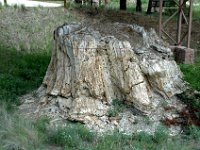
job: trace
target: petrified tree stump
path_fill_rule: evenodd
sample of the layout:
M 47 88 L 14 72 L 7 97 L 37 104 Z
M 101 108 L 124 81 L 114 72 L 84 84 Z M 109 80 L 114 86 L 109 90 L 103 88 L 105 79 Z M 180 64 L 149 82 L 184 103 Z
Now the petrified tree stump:
M 118 128 L 122 131 L 130 131 L 138 130 L 139 125 L 135 127 L 135 116 L 133 108 L 150 116 L 155 122 L 162 118 L 166 114 L 160 103 L 167 100 L 171 105 L 178 102 L 173 99 L 174 95 L 183 91 L 184 84 L 182 80 L 182 75 L 175 61 L 173 60 L 171 51 L 162 40 L 160 40 L 154 31 L 147 32 L 141 27 L 134 25 L 121 24 L 117 23 L 113 25 L 123 31 L 127 30 L 136 35 L 135 42 L 131 43 L 127 41 L 119 40 L 113 36 L 103 36 L 98 32 L 90 28 L 84 28 L 79 24 L 66 24 L 56 29 L 54 33 L 55 47 L 52 53 L 51 61 L 47 70 L 45 77 L 41 86 L 37 92 L 39 103 L 37 100 L 38 108 L 35 114 L 44 114 L 54 118 L 60 117 L 66 119 L 80 121 L 84 123 L 91 129 L 101 132 Z M 112 102 L 114 99 L 118 99 L 130 106 L 116 117 L 109 117 L 108 110 L 113 109 Z M 155 117 L 157 115 L 160 117 Z

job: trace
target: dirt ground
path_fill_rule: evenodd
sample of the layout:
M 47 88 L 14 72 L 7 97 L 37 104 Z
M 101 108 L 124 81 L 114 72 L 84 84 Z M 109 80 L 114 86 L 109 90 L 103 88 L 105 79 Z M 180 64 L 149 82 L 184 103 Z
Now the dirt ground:
M 123 11 L 109 10 L 98 10 L 92 9 L 88 10 L 79 8 L 79 9 L 74 10 L 73 14 L 75 12 L 77 17 L 78 15 L 83 22 L 87 22 L 87 24 L 90 24 L 98 30 L 103 30 L 101 31 L 108 35 L 110 34 L 111 35 L 115 34 L 115 33 L 112 27 L 112 23 L 118 22 L 123 23 L 133 24 L 137 24 L 144 27 L 146 29 L 154 28 L 158 34 L 158 23 L 159 21 L 158 14 L 148 15 L 148 16 L 143 14 L 135 13 L 128 13 Z M 193 21 L 192 25 L 191 42 L 191 48 L 198 50 L 200 50 L 200 22 L 198 21 Z M 168 25 L 164 28 L 170 36 L 171 35 L 175 40 L 176 38 L 176 31 L 177 31 L 176 27 L 177 21 L 175 20 L 171 20 Z M 175 43 L 163 34 L 161 37 L 171 45 L 175 45 Z M 186 45 L 187 37 L 183 40 L 182 46 Z M 183 30 L 182 34 L 184 34 L 187 25 L 183 25 Z

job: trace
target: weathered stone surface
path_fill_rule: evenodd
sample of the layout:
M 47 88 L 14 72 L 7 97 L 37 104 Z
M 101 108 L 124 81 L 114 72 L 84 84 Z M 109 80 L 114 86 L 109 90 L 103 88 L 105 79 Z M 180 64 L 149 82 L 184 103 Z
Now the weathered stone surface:
M 163 119 L 165 112 L 163 108 L 162 103 L 167 101 L 168 104 L 174 104 L 174 94 L 181 93 L 184 89 L 184 84 L 180 70 L 176 63 L 172 58 L 172 52 L 162 40 L 158 38 L 154 30 L 147 32 L 143 28 L 136 25 L 131 25 L 115 23 L 113 27 L 123 30 L 128 30 L 135 34 L 135 42 L 119 40 L 113 36 L 100 36 L 102 34 L 89 27 L 82 28 L 81 24 L 67 24 L 60 27 L 54 32 L 55 46 L 51 60 L 41 87 L 37 91 L 39 101 L 34 101 L 38 108 L 34 113 L 40 115 L 44 114 L 54 118 L 61 118 L 78 121 L 85 123 L 87 127 L 93 130 L 101 132 L 112 130 L 117 128 L 121 131 L 129 133 L 147 129 L 149 133 L 154 131 L 150 128 L 148 128 L 142 123 L 138 123 L 143 117 L 135 113 L 136 110 L 141 113 L 145 113 L 150 120 L 153 130 L 158 125 L 160 120 Z M 112 100 L 119 99 L 128 105 L 125 110 L 114 117 L 109 117 L 108 112 L 112 107 Z M 183 107 L 179 101 L 179 107 Z

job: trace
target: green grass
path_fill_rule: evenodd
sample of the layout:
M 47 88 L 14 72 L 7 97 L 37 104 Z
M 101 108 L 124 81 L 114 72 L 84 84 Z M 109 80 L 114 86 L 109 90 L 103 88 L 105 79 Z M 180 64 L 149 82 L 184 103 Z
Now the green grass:
M 57 130 L 52 130 L 46 134 L 48 134 L 48 141 L 49 143 L 64 147 L 66 148 L 64 149 L 80 149 L 81 147 L 84 148 L 88 147 L 89 144 L 93 143 L 93 142 L 95 138 L 94 133 L 91 132 L 85 128 L 82 124 L 78 123 L 71 123 L 67 122 L 67 126 L 65 127 L 60 127 L 55 129 Z
M 187 150 L 199 148 L 200 140 L 200 128 L 191 126 L 186 130 L 184 134 L 173 137 L 170 137 L 167 133 L 165 128 L 163 127 L 158 128 L 154 135 L 149 135 L 146 133 L 142 132 L 130 135 L 126 135 L 117 131 L 112 134 L 106 134 L 102 136 L 99 136 L 94 133 L 89 132 L 81 123 L 71 123 L 67 122 L 65 127 L 49 128 L 49 120 L 46 118 L 42 118 L 36 121 L 37 122 L 30 121 L 12 113 L 8 113 L 3 106 L 0 109 L 0 149 L 5 149 L 12 148 L 17 149 L 21 148 L 28 149 L 48 149 L 48 146 L 53 146 L 68 150 L 110 150 L 132 149 L 143 150 L 143 149 L 158 150 L 162 149 L 171 150 L 183 149 Z M 35 89 L 40 85 L 44 76 L 50 58 L 50 54 L 40 53 L 33 53 L 31 54 L 17 51 L 1 47 L 0 52 L 0 98 L 2 103 L 5 103 L 10 105 L 19 103 L 17 97 L 22 95 Z M 194 80 L 192 74 L 198 73 L 198 69 L 190 69 L 193 68 L 198 68 L 200 65 L 198 61 L 193 65 L 180 65 L 188 81 Z M 121 112 L 125 107 L 121 101 L 117 100 L 113 100 L 113 106 L 114 116 Z M 195 81 L 190 83 L 194 88 L 199 86 Z M 196 80 L 198 82 L 199 76 L 195 74 Z M 192 73 L 187 74 L 189 70 Z
M 76 123 L 67 123 L 66 127 L 62 127 L 54 129 L 48 128 L 49 124 L 49 120 L 46 118 L 42 118 L 36 121 L 37 122 L 29 121 L 19 116 L 8 112 L 2 107 L 0 109 L 0 149 L 6 149 L 11 147 L 16 149 L 22 147 L 26 149 L 44 149 L 49 146 L 61 147 L 67 150 L 75 149 L 80 150 L 109 150 L 134 149 L 141 150 L 145 149 L 156 150 L 164 149 L 171 150 L 183 149 L 188 150 L 198 148 L 200 140 L 200 128 L 189 126 L 185 133 L 171 138 L 167 133 L 165 127 L 158 128 L 154 135 L 149 135 L 143 132 L 131 135 L 125 135 L 116 131 L 112 134 L 106 134 L 102 136 L 98 136 L 94 133 L 89 132 L 82 124 Z M 35 89 L 41 84 L 43 78 L 50 59 L 50 54 L 40 53 L 33 53 L 31 54 L 17 51 L 1 47 L 0 50 L 0 98 L 1 102 L 10 105 L 19 103 L 17 97 L 22 95 Z M 194 65 L 180 65 L 185 78 L 196 90 L 200 87 L 198 82 L 200 78 L 199 73 L 199 68 L 200 64 L 198 60 Z M 118 100 L 113 100 L 113 109 L 111 115 L 115 116 L 125 108 L 124 104 Z
M 41 132 L 39 132 L 32 122 L 19 116 L 20 115 L 12 114 L 8 113 L 5 108 L 1 106 L 0 109 L 0 149 L 5 150 L 13 150 L 28 149 L 32 150 L 37 149 L 42 149 L 42 148 L 44 145 L 44 139 Z
M 151 150 L 175 150 L 179 149 L 184 150 L 199 149 L 200 141 L 200 128 L 192 126 L 188 127 L 183 134 L 172 137 L 170 137 L 164 127 L 159 127 L 155 133 L 155 135 L 149 135 L 146 133 L 142 132 L 130 135 L 126 135 L 117 131 L 112 134 L 106 134 L 102 136 L 99 136 L 94 133 L 89 132 L 81 123 L 66 123 L 66 127 L 61 127 L 54 129 L 49 127 L 49 122 L 48 118 L 41 118 L 34 122 L 23 118 L 18 115 L 12 113 L 8 113 L 8 109 L 4 107 L 9 107 L 20 104 L 19 103 L 18 97 L 31 91 L 36 89 L 41 83 L 50 60 L 50 53 L 31 53 L 17 52 L 16 50 L 0 46 L 0 105 L 4 104 L 7 106 L 0 106 L 0 149 L 20 149 L 20 148 L 33 150 L 38 149 L 44 150 L 51 146 L 61 147 L 63 149 L 69 150 L 73 149 L 80 150 L 119 150 L 123 149 L 128 150 L 142 150 L 146 149 Z M 185 80 L 189 82 L 192 87 L 197 90 L 200 90 L 200 61 L 198 61 L 193 65 L 180 65 L 183 72 Z M 125 108 L 124 104 L 117 100 L 113 100 L 113 109 L 108 112 L 111 116 L 116 116 Z M 193 102 L 194 98 L 192 100 L 188 99 L 187 103 L 192 102 L 193 106 L 198 106 L 199 103 Z M 40 52 L 43 50 L 35 50 Z
M 200 93 L 196 92 L 196 93 L 194 92 L 195 90 L 200 91 L 200 59 L 198 57 L 200 56 L 197 56 L 197 61 L 193 64 L 187 64 L 189 65 L 184 64 L 180 64 L 181 71 L 183 72 L 184 76 L 184 80 L 188 82 L 190 87 L 193 88 L 188 91 L 184 92 L 183 94 L 179 95 L 182 100 L 187 104 L 191 106 L 192 108 L 196 109 L 200 109 Z
M 148 135 L 147 133 L 143 132 L 136 133 L 131 135 L 127 135 L 116 131 L 112 134 L 105 134 L 101 136 L 99 136 L 92 134 L 81 125 L 79 124 L 75 125 L 73 124 L 70 128 L 70 126 L 56 130 L 52 133 L 51 131 L 50 141 L 48 141 L 52 144 L 57 144 L 55 145 L 59 146 L 65 147 L 66 150 L 72 149 L 81 150 L 118 150 L 125 149 L 129 150 L 134 149 L 142 150 L 146 149 L 151 150 L 158 150 L 163 149 L 170 150 L 185 149 L 189 150 L 190 149 L 194 149 L 196 145 L 192 145 L 199 142 L 199 136 L 196 132 L 197 128 L 190 130 L 189 134 L 188 139 L 184 138 L 185 135 L 170 137 L 166 131 L 167 130 L 163 127 L 158 128 L 154 135 Z
M 37 52 L 39 51 L 44 52 L 44 51 L 48 52 L 52 49 L 53 45 L 53 33 L 56 28 L 61 25 L 65 23 L 76 22 L 77 18 L 75 17 L 74 13 L 72 13 L 68 10 L 65 11 L 61 8 L 41 8 L 43 7 L 28 8 L 21 6 L 18 7 L 15 6 L 11 7 L 7 7 L 0 10 L 0 44 L 5 47 L 14 48 L 19 51 L 24 51 L 32 53 L 33 52 Z M 72 7 L 70 2 L 69 7 Z
M 200 140 L 200 129 L 195 127 L 189 127 L 185 135 L 180 135 L 172 137 L 169 136 L 166 129 L 164 127 L 160 126 L 157 130 L 154 135 L 150 135 L 144 132 L 141 132 L 130 135 L 126 135 L 117 131 L 111 134 L 97 135 L 89 131 L 80 123 L 76 123 L 66 122 L 66 126 L 64 127 L 59 126 L 55 128 L 49 127 L 49 119 L 45 118 L 41 118 L 34 122 L 23 118 L 18 115 L 14 114 L 9 114 L 1 105 L 0 112 L 0 117 L 1 121 L 0 124 L 0 149 L 6 150 L 7 149 L 28 149 L 33 150 L 38 149 L 44 150 L 51 146 L 61 148 L 67 150 L 122 150 L 120 149 L 131 150 L 133 149 L 142 150 L 146 149 L 151 150 L 172 150 L 183 149 L 188 150 L 198 148 Z
M 184 75 L 184 79 L 189 83 L 190 83 L 191 87 L 199 91 L 200 91 L 200 59 L 198 59 L 195 63 L 195 64 L 184 65 L 182 64 L 180 65 L 181 71 L 182 71 Z
M 41 53 L 27 54 L 29 53 L 17 52 L 15 49 L 11 50 L 0 46 L 0 103 L 6 103 L 9 107 L 13 105 L 18 105 L 19 103 L 18 97 L 31 91 L 39 87 L 42 82 L 46 70 L 50 59 L 50 54 Z

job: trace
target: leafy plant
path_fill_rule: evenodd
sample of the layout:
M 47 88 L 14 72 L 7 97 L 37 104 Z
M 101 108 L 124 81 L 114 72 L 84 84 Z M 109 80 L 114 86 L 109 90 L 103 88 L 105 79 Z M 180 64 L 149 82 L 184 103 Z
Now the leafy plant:
M 65 127 L 60 127 L 55 130 L 51 131 L 48 136 L 49 142 L 57 145 L 64 146 L 70 148 L 77 148 L 81 147 L 81 145 L 85 143 L 92 142 L 94 138 L 94 134 L 93 133 L 88 131 L 82 124 L 78 123 L 76 124 L 70 124 Z

